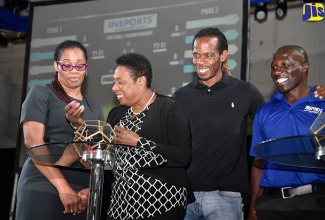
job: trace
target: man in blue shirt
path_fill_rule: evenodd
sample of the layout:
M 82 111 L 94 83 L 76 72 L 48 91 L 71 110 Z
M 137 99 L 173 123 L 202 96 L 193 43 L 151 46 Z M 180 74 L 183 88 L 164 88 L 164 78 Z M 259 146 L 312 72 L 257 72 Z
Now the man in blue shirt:
M 294 45 L 288 45 L 280 48 L 276 51 L 271 64 L 271 76 L 278 90 L 274 95 L 271 100 L 264 104 L 257 112 L 254 119 L 252 139 L 250 155 L 256 157 L 253 151 L 254 147 L 263 141 L 276 138 L 288 136 L 311 134 L 310 126 L 311 126 L 319 114 L 323 112 L 325 108 L 325 100 L 314 97 L 315 88 L 308 86 L 307 79 L 309 65 L 306 51 L 301 47 Z M 260 219 L 264 220 L 271 219 L 324 219 L 325 215 L 325 174 L 313 172 L 306 172 L 281 169 L 274 169 L 275 165 L 270 162 L 264 164 L 264 170 L 253 165 L 251 172 L 251 199 L 248 219 Z M 258 160 L 258 158 L 254 158 L 254 162 Z M 283 192 L 288 194 L 283 196 Z

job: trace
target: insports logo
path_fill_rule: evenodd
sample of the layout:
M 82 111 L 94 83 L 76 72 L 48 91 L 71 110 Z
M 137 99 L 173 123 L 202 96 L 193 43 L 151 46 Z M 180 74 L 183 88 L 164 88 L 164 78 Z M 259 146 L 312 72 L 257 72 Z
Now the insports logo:
M 305 21 L 324 21 L 324 14 L 325 10 L 324 9 L 325 3 L 303 3 L 302 14 L 302 20 Z
M 147 15 L 143 15 L 128 17 L 118 18 L 106 20 L 104 22 L 104 33 L 110 33 L 126 31 L 138 30 L 152 28 L 156 28 L 157 26 L 157 14 L 145 14 Z

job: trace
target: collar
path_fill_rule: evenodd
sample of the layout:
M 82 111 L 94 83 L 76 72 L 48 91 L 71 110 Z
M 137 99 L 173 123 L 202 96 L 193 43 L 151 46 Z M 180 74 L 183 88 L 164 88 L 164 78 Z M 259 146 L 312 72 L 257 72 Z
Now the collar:
M 315 97 L 314 95 L 314 91 L 316 91 L 316 89 L 314 87 L 310 86 L 308 86 L 309 88 L 312 92 L 310 95 L 299 100 L 310 101 L 323 101 L 321 100 L 320 99 Z M 273 97 L 278 100 L 281 101 L 287 101 L 284 97 L 282 92 L 281 94 L 278 90 L 274 95 Z

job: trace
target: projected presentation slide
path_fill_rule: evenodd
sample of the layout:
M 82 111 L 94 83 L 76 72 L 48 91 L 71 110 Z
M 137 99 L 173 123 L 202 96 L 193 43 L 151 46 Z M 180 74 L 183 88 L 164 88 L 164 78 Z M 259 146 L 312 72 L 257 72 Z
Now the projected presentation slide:
M 30 34 L 27 68 L 28 79 L 27 89 L 34 85 L 50 83 L 54 75 L 53 55 L 56 45 L 67 39 L 80 41 L 87 49 L 89 58 L 88 65 L 88 75 L 86 79 L 85 94 L 102 104 L 105 116 L 111 108 L 117 104 L 115 96 L 111 90 L 113 81 L 113 75 L 116 67 L 115 60 L 120 55 L 131 52 L 136 52 L 144 55 L 151 61 L 154 71 L 152 89 L 160 94 L 170 95 L 177 89 L 192 81 L 195 74 L 195 70 L 192 64 L 192 43 L 194 35 L 202 28 L 211 27 L 218 27 L 226 35 L 229 45 L 229 67 L 234 77 L 240 78 L 241 70 L 241 56 L 242 44 L 247 42 L 242 42 L 243 10 L 243 1 L 233 0 L 203 0 L 199 1 L 177 0 L 143 0 L 131 1 L 121 0 L 117 1 L 100 0 L 96 1 L 88 1 L 56 3 L 52 2 L 39 4 L 35 3 L 32 7 Z

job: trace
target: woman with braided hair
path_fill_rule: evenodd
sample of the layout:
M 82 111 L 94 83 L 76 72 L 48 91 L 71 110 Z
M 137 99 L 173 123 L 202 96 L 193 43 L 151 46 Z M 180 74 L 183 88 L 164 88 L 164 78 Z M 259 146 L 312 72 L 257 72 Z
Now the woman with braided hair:
M 73 141 L 74 137 L 74 131 L 73 127 L 81 124 L 83 120 L 103 120 L 103 113 L 100 105 L 88 98 L 83 94 L 81 89 L 84 79 L 87 74 L 87 52 L 84 46 L 80 42 L 68 40 L 58 44 L 54 53 L 54 64 L 55 74 L 54 78 L 50 84 L 33 86 L 30 90 L 22 106 L 20 124 L 23 130 L 25 144 L 27 148 L 40 144 L 51 142 Z M 17 197 L 16 220 L 41 220 L 86 219 L 87 213 L 85 210 L 88 201 L 89 171 L 80 169 L 74 170 L 43 165 L 29 157 L 28 157 L 22 169 L 17 188 Z

